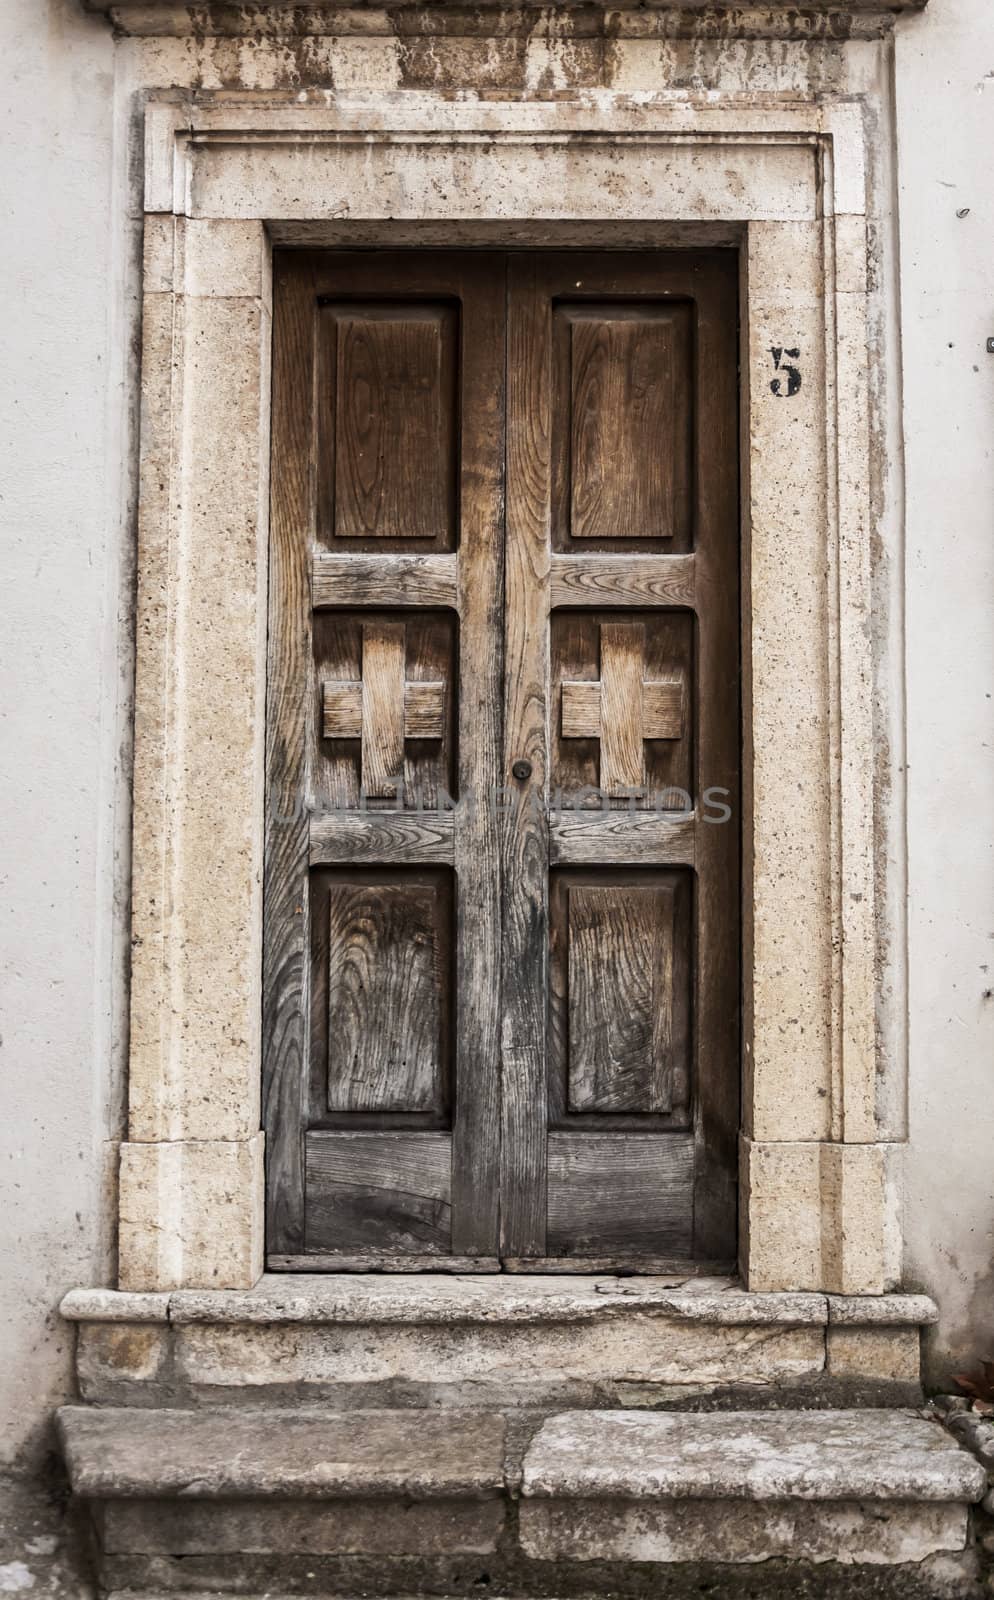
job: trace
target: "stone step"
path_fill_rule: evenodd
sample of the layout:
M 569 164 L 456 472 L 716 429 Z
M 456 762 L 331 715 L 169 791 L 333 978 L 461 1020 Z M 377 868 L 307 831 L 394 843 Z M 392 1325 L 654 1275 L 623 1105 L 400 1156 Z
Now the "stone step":
M 682 1594 L 706 1584 L 711 1595 L 750 1593 L 757 1562 L 763 1564 L 764 1594 L 900 1594 L 904 1597 L 977 1594 L 969 1527 L 970 1508 L 986 1491 L 986 1473 L 936 1421 L 915 1410 L 664 1412 L 587 1410 L 559 1413 L 508 1428 L 503 1417 L 485 1412 L 280 1410 L 247 1407 L 189 1411 L 84 1407 L 63 1408 L 58 1421 L 73 1491 L 95 1514 L 105 1589 L 350 1594 L 551 1595 Z
M 503 1490 L 504 1419 L 481 1413 L 394 1411 L 355 1414 L 233 1410 L 224 1412 L 64 1407 L 57 1417 L 74 1492 L 90 1498 L 176 1497 L 225 1500 L 259 1497 L 322 1499 L 392 1495 L 416 1498 L 487 1498 Z
M 911 1411 L 852 1411 L 704 1413 L 574 1412 L 551 1417 L 541 1426 L 524 1459 L 520 1536 L 526 1553 L 549 1558 L 651 1562 L 703 1559 L 720 1548 L 725 1561 L 755 1561 L 803 1553 L 810 1559 L 874 1563 L 918 1561 L 939 1551 L 961 1551 L 966 1547 L 968 1510 L 985 1492 L 986 1474 L 937 1423 Z
M 103 1404 L 204 1405 L 224 1402 L 323 1403 L 332 1407 L 477 1406 L 488 1408 L 721 1404 L 913 1405 L 920 1402 L 919 1328 L 937 1315 L 933 1303 L 921 1296 L 896 1294 L 862 1298 L 809 1293 L 750 1293 L 731 1280 L 581 1275 L 344 1275 L 269 1275 L 251 1291 L 177 1291 L 155 1295 L 76 1290 L 63 1301 L 62 1314 L 78 1325 L 77 1370 L 82 1398 Z

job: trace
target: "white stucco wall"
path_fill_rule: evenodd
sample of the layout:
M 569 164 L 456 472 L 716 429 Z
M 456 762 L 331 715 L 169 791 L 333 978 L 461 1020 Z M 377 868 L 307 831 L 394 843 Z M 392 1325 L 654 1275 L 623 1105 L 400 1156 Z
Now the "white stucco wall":
M 0 974 L 2 1114 L 0 1118 L 0 1467 L 41 1453 L 43 1421 L 69 1384 L 71 1337 L 54 1313 L 63 1290 L 82 1280 L 107 1281 L 108 1230 L 114 1213 L 104 1178 L 106 1141 L 115 1128 L 111 1067 L 121 924 L 114 919 L 115 858 L 124 842 L 114 768 L 123 737 L 118 654 L 122 534 L 120 374 L 113 354 L 116 291 L 109 206 L 112 171 L 112 41 L 105 22 L 83 16 L 72 0 L 5 0 L 0 9 L 0 49 L 4 78 L 0 277 L 4 350 L 0 413 L 2 563 L 0 815 Z
M 901 236 L 906 494 L 908 769 L 910 1144 L 905 1168 L 907 1272 L 940 1299 L 944 1321 L 933 1343 L 933 1371 L 976 1355 L 994 1356 L 994 923 L 994 357 L 985 346 L 994 329 L 994 13 L 988 0 L 932 0 L 927 12 L 899 27 L 896 60 Z
M 133 360 L 126 300 L 123 151 L 114 149 L 113 37 L 103 20 L 83 16 L 75 0 L 3 0 L 0 41 L 7 80 L 2 185 L 5 368 L 0 407 L 5 474 L 0 510 L 3 533 L 2 857 L 0 1207 L 6 1258 L 0 1284 L 0 1468 L 42 1451 L 46 1418 L 69 1388 L 69 1338 L 54 1311 L 65 1288 L 113 1280 L 113 1146 L 120 1124 L 127 864 L 130 630 Z M 994 21 L 989 0 L 932 0 L 927 14 L 900 22 L 897 52 L 907 504 L 908 806 L 911 1084 L 906 1216 L 908 1277 L 940 1298 L 944 1322 L 933 1343 L 937 1372 L 949 1355 L 994 1354 L 994 1167 L 991 1126 L 994 894 L 994 701 L 994 359 L 984 348 L 994 329 Z

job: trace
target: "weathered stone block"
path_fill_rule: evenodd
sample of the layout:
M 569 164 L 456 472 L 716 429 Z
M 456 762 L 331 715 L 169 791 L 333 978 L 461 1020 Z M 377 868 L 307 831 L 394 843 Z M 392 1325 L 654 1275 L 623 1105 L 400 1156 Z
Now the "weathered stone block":
M 856 1501 L 976 1502 L 986 1489 L 986 1474 L 945 1432 L 913 1410 L 865 1410 L 840 1411 L 700 1413 L 566 1412 L 545 1421 L 524 1457 L 522 1492 L 526 1498 L 577 1499 L 587 1497 L 645 1502 L 658 1499 Z
M 938 1321 L 939 1313 L 936 1303 L 926 1295 L 893 1293 L 876 1295 L 828 1295 L 827 1300 L 829 1322 L 834 1325 L 883 1326 L 891 1327 L 932 1325 Z
M 743 1326 L 779 1324 L 784 1327 L 823 1325 L 827 1318 L 827 1300 L 820 1294 L 750 1294 L 733 1279 L 593 1276 L 584 1274 L 459 1276 L 439 1272 L 411 1274 L 268 1274 L 248 1292 L 177 1290 L 168 1299 L 172 1323 L 260 1324 L 475 1325 L 483 1327 L 584 1322 L 605 1324 L 640 1313 L 666 1316 L 694 1323 Z
M 263 1263 L 263 1135 L 244 1141 L 199 1141 L 121 1145 L 120 1180 L 121 1212 L 119 1243 L 119 1274 L 122 1287 L 129 1290 L 159 1290 L 183 1283 L 222 1288 L 250 1287 L 260 1277 Z
M 397 1411 L 368 1411 L 353 1414 L 231 1410 L 221 1411 L 144 1410 L 108 1407 L 63 1407 L 56 1416 L 74 1493 L 91 1499 L 135 1498 L 242 1499 L 257 1497 L 320 1499 L 396 1495 L 443 1499 L 487 1497 L 503 1488 L 503 1419 L 478 1413 Z
M 965 1505 L 890 1502 L 883 1516 L 878 1502 L 823 1502 L 698 1500 L 655 1502 L 584 1500 L 526 1500 L 521 1507 L 520 1540 L 527 1555 L 546 1560 L 670 1562 L 715 1561 L 734 1563 L 760 1562 L 781 1557 L 807 1561 L 882 1564 L 920 1561 L 939 1551 L 963 1551 L 967 1535 L 967 1511 Z
M 275 1384 L 296 1385 L 308 1389 L 385 1384 L 429 1386 L 450 1396 L 470 1388 L 489 1404 L 560 1403 L 572 1385 L 587 1385 L 592 1399 L 599 1384 L 614 1383 L 669 1385 L 774 1384 L 821 1371 L 825 1362 L 823 1326 L 784 1327 L 777 1325 L 728 1326 L 693 1323 L 635 1312 L 603 1322 L 488 1326 L 403 1325 L 372 1331 L 360 1325 L 229 1326 L 190 1324 L 176 1326 L 178 1372 L 188 1384 L 206 1388 L 258 1387 Z
M 386 1497 L 315 1502 L 265 1501 L 206 1502 L 146 1500 L 110 1501 L 104 1510 L 102 1544 L 107 1554 L 189 1555 L 286 1553 L 361 1554 L 385 1556 L 483 1554 L 494 1552 L 506 1515 L 502 1499 L 456 1500 L 419 1500 Z
M 830 1326 L 827 1335 L 827 1371 L 833 1376 L 916 1382 L 920 1381 L 920 1337 L 917 1327 L 864 1327 Z
M 103 1322 L 84 1325 L 80 1328 L 77 1347 L 77 1378 L 82 1396 L 88 1400 L 99 1400 L 123 1382 L 153 1382 L 161 1377 L 168 1358 L 169 1333 L 161 1326 Z
M 740 1148 L 742 1199 L 748 1240 L 747 1255 L 749 1288 L 755 1291 L 818 1289 L 843 1295 L 880 1295 L 887 1286 L 885 1252 L 887 1215 L 886 1159 L 884 1146 L 809 1142 L 762 1143 L 743 1138 Z

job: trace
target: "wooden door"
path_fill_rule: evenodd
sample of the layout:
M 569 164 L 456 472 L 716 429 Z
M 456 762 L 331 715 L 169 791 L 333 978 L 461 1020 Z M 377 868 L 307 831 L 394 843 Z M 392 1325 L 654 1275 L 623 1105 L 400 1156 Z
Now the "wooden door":
M 264 1076 L 270 1264 L 277 1267 L 656 1267 L 734 1257 L 739 1028 L 739 735 L 736 333 L 736 260 L 732 253 L 463 252 L 286 252 L 276 267 L 264 975 Z

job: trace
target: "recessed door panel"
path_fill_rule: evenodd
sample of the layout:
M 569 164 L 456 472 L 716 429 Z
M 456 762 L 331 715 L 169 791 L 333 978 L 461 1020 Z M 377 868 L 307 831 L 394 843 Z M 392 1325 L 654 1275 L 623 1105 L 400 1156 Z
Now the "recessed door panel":
M 457 537 L 457 375 L 458 313 L 454 304 L 340 301 L 322 305 L 318 322 L 320 350 L 317 454 L 320 532 L 326 548 L 384 550 L 401 546 L 412 549 L 452 549 Z
M 557 550 L 685 550 L 692 540 L 691 475 L 695 401 L 692 380 L 693 303 L 687 300 L 612 302 L 579 298 L 585 287 L 584 273 L 579 273 L 570 298 L 554 303 L 552 328 L 553 390 L 553 539 Z

